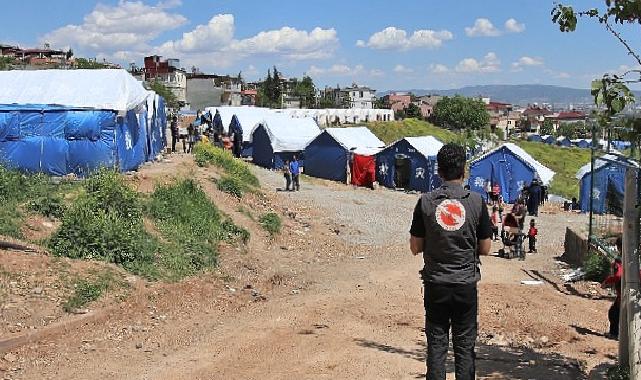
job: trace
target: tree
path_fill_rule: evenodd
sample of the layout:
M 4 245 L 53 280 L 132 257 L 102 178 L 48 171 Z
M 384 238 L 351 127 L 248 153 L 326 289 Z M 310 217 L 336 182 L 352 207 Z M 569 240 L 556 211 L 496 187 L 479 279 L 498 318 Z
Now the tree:
M 578 133 L 577 132 L 575 124 L 571 123 L 561 123 L 558 128 L 557 132 L 557 136 L 563 136 L 570 139 L 573 139 L 577 138 Z
M 422 117 L 420 107 L 419 107 L 414 103 L 410 103 L 408 107 L 405 109 L 405 113 L 406 117 L 411 118 L 420 118 Z
M 303 76 L 302 80 L 296 81 L 293 93 L 293 95 L 299 97 L 301 104 L 301 108 L 313 108 L 316 103 L 316 88 L 311 77 L 307 76 Z
M 96 62 L 97 61 L 84 58 L 78 58 L 75 60 L 76 66 L 79 69 L 104 69 L 108 67 L 104 63 Z
M 9 70 L 11 69 L 11 65 L 15 63 L 15 59 L 11 57 L 0 57 L 0 71 L 4 71 Z
M 485 105 L 482 101 L 464 97 L 458 95 L 453 97 L 445 97 L 438 102 L 434 108 L 433 116 L 435 123 L 444 128 L 460 130 L 463 129 L 473 129 L 475 130 L 483 128 L 489 125 L 489 115 L 485 109 Z
M 546 118 L 543 123 L 540 129 L 540 134 L 543 135 L 549 135 L 553 134 L 554 130 L 553 124 L 552 121 Z
M 180 105 L 174 93 L 161 82 L 159 81 L 154 81 L 149 83 L 149 88 L 155 92 L 160 96 L 164 98 L 166 104 L 168 108 L 178 109 Z

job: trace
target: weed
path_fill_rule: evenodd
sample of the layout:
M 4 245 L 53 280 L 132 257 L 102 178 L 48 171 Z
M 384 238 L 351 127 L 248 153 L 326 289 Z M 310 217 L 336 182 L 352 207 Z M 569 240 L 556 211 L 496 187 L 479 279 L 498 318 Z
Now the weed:
M 231 152 L 215 147 L 208 143 L 198 142 L 194 149 L 195 162 L 200 166 L 214 165 L 223 169 L 228 175 L 249 186 L 255 187 L 259 186 L 259 182 L 252 172 L 247 164 L 241 160 L 235 158 Z
M 63 310 L 66 312 L 72 312 L 73 310 L 82 308 L 88 304 L 99 299 L 103 293 L 112 288 L 117 283 L 112 272 L 104 272 L 91 279 L 80 279 L 75 282 L 73 294 L 69 297 L 63 305 Z
M 73 258 L 94 259 L 116 263 L 135 273 L 140 273 L 141 268 L 145 268 L 153 262 L 157 242 L 144 230 L 142 214 L 143 208 L 138 194 L 126 184 L 118 173 L 106 169 L 99 171 L 84 182 L 82 192 L 73 204 L 64 214 L 60 228 L 50 239 L 49 246 L 54 255 Z
M 216 181 L 217 187 L 220 191 L 230 194 L 238 198 L 242 198 L 243 195 L 247 188 L 246 186 L 234 177 L 226 175 L 221 178 L 221 179 Z
M 172 279 L 178 279 L 198 272 L 206 268 L 215 266 L 217 262 L 217 248 L 219 241 L 239 238 L 245 241 L 249 236 L 248 232 L 236 226 L 229 220 L 223 218 L 218 210 L 199 186 L 193 180 L 187 179 L 168 185 L 158 186 L 151 196 L 148 209 L 159 230 L 169 243 L 160 244 L 160 267 L 163 276 Z
M 593 281 L 602 282 L 606 278 L 610 271 L 611 264 L 610 259 L 606 256 L 595 254 L 590 254 L 585 260 L 583 265 L 585 272 L 585 279 Z
M 62 218 L 65 210 L 65 207 L 62 201 L 62 198 L 56 194 L 50 194 L 47 196 L 43 196 L 33 199 L 29 201 L 27 206 L 28 210 L 35 212 L 47 217 L 52 218 Z
M 272 237 L 281 232 L 282 226 L 282 221 L 279 215 L 273 212 L 270 212 L 263 215 L 259 218 L 259 222 L 261 225 Z

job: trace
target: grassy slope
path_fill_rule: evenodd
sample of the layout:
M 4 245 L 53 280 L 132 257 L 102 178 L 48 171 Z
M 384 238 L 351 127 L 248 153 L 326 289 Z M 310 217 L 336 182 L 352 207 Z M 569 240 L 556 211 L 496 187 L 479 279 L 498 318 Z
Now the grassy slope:
M 365 124 L 377 137 L 387 144 L 391 143 L 404 137 L 413 136 L 421 136 L 430 135 L 444 142 L 454 141 L 458 135 L 452 132 L 435 126 L 430 123 L 414 119 L 406 119 L 402 121 L 380 122 L 372 122 Z
M 537 160 L 551 169 L 556 173 L 550 187 L 550 193 L 561 195 L 567 198 L 578 197 L 578 181 L 575 176 L 578 170 L 584 165 L 590 161 L 590 150 L 577 148 L 563 148 L 537 142 L 527 142 L 524 141 L 516 143 Z

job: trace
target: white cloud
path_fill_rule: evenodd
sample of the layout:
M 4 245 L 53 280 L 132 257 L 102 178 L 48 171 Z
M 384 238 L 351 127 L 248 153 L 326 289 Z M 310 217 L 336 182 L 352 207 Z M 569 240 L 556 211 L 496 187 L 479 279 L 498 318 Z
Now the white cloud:
M 166 10 L 176 5 L 176 0 L 152 5 L 146 5 L 138 1 L 127 1 L 121 0 L 117 5 L 113 6 L 98 4 L 93 11 L 84 17 L 83 23 L 79 25 L 69 24 L 46 34 L 41 38 L 41 42 L 47 42 L 54 46 L 71 46 L 82 51 L 100 54 L 127 55 L 127 52 L 136 51 L 149 51 L 149 42 L 156 38 L 163 32 L 174 29 L 184 24 L 187 20 L 183 15 L 170 13 Z
M 500 71 L 500 60 L 494 52 L 488 52 L 481 61 L 474 58 L 466 58 L 460 61 L 455 67 L 455 71 L 462 73 L 489 73 L 496 72 Z
M 208 56 L 213 61 L 225 60 L 231 62 L 237 59 L 263 54 L 279 55 L 291 60 L 321 59 L 331 57 L 338 43 L 336 29 L 324 29 L 317 27 L 310 32 L 285 26 L 276 30 L 263 31 L 249 38 L 239 39 L 234 39 L 235 27 L 234 15 L 225 14 L 213 16 L 207 25 L 199 25 L 193 30 L 183 34 L 181 39 L 167 42 L 158 48 L 165 55 L 184 55 L 192 53 L 197 57 L 199 56 L 206 60 Z
M 531 66 L 542 66 L 544 63 L 543 59 L 539 57 L 535 57 L 523 56 L 517 61 L 512 63 L 512 67 L 514 71 L 520 71 L 524 68 L 522 67 Z
M 335 64 L 327 68 L 324 68 L 313 65 L 307 70 L 307 74 L 313 77 L 319 77 L 340 76 L 345 77 L 368 76 L 379 77 L 384 75 L 383 70 L 375 69 L 367 70 L 364 65 L 358 64 L 353 67 L 345 64 Z
M 524 31 L 525 31 L 525 26 L 523 23 L 519 23 L 516 19 L 512 18 L 509 18 L 505 23 L 505 28 L 507 32 L 512 33 L 520 33 Z
M 367 41 L 359 40 L 355 43 L 357 47 L 369 47 L 373 49 L 386 50 L 407 50 L 421 48 L 438 48 L 442 46 L 443 42 L 453 39 L 453 35 L 450 31 L 444 30 L 439 31 L 429 30 L 416 30 L 410 36 L 405 30 L 396 28 L 391 26 L 373 34 Z
M 565 79 L 570 78 L 570 74 L 566 72 L 559 72 L 557 75 L 557 77 L 561 79 Z
M 465 27 L 465 32 L 468 37 L 493 37 L 500 36 L 501 32 L 486 18 L 478 18 L 472 27 Z
M 442 74 L 447 73 L 450 71 L 448 67 L 446 65 L 440 64 L 432 64 L 429 66 L 429 70 L 431 73 L 438 74 Z
M 397 64 L 394 68 L 393 70 L 395 73 L 402 74 L 408 74 L 413 73 L 413 70 L 409 68 L 408 68 L 401 64 Z

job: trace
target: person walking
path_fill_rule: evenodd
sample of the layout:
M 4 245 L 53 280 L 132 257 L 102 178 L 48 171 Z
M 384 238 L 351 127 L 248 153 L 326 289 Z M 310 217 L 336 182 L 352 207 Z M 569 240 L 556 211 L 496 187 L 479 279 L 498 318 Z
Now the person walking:
M 500 225 L 502 219 L 498 210 L 498 208 L 496 205 L 492 207 L 492 213 L 491 218 L 493 237 L 494 242 L 498 239 L 499 235 L 499 223 Z
M 532 216 L 538 217 L 538 210 L 540 205 L 541 193 L 541 187 L 538 180 L 534 179 L 531 184 L 528 190 L 528 195 L 527 204 L 528 214 Z
M 290 171 L 292 179 L 292 191 L 300 191 L 300 179 L 299 181 L 300 173 L 300 165 L 296 155 L 294 155 L 292 160 L 289 164 Z
M 195 145 L 196 139 L 196 127 L 192 124 L 194 123 L 190 123 L 188 129 L 188 144 L 187 153 L 192 153 L 193 147 Z
M 289 162 L 290 161 L 286 160 L 282 170 L 283 170 L 283 173 L 285 181 L 286 187 L 285 186 L 285 191 L 290 191 L 290 187 L 291 185 L 292 179 Z
M 172 141 L 171 150 L 172 154 L 176 152 L 176 144 L 179 138 L 179 130 L 176 116 L 173 116 L 171 120 L 170 128 Z
M 480 279 L 479 255 L 489 255 L 491 246 L 492 230 L 487 208 L 481 195 L 463 188 L 466 159 L 465 149 L 459 145 L 450 143 L 443 146 L 437 154 L 438 174 L 444 181 L 443 186 L 421 196 L 415 207 L 410 233 L 410 249 L 413 255 L 423 254 L 424 268 L 420 271 L 424 285 L 424 304 L 426 316 L 427 360 L 427 380 L 446 380 L 446 364 L 451 326 L 455 360 L 456 380 L 475 380 L 475 344 L 477 335 L 478 298 L 477 283 Z

